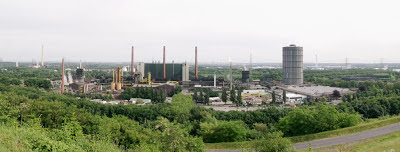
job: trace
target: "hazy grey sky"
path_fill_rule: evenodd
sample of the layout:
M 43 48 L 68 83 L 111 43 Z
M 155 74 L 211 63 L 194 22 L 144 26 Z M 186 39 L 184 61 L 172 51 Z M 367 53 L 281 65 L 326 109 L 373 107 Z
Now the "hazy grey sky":
M 130 47 L 135 44 L 135 61 L 141 61 L 162 60 L 162 45 L 166 45 L 167 61 L 184 62 L 182 61 L 194 62 L 194 46 L 198 45 L 199 57 L 199 62 L 228 62 L 228 55 L 236 62 L 249 62 L 249 54 L 253 53 L 253 62 L 281 62 L 282 47 L 293 43 L 304 47 L 304 62 L 314 62 L 317 53 L 320 62 L 344 62 L 346 57 L 352 62 L 380 62 L 380 58 L 384 58 L 384 62 L 400 62 L 400 2 L 395 0 L 253 0 L 129 0 L 0 0 L 0 57 L 9 61 L 18 59 L 22 61 L 40 60 L 41 44 L 45 44 L 45 60 L 58 61 L 64 56 L 71 61 L 104 61 L 111 62 L 130 61 Z

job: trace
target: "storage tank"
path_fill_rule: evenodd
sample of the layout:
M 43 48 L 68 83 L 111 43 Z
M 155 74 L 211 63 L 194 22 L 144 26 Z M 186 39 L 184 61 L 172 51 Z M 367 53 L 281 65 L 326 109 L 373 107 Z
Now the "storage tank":
M 111 90 L 115 90 L 115 86 L 116 87 L 114 82 L 112 82 L 111 85 Z
M 283 47 L 283 62 L 282 69 L 283 79 L 282 83 L 284 84 L 297 85 L 299 86 L 303 84 L 303 47 L 300 47 L 293 44 L 289 45 L 291 46 Z
M 121 83 L 117 83 L 117 87 L 116 90 L 121 90 L 122 88 L 122 84 Z

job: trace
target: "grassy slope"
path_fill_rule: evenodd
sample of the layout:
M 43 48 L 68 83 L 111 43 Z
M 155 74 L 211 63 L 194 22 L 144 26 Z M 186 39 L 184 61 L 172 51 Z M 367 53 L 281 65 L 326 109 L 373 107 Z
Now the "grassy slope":
M 338 145 L 327 147 L 320 148 L 311 150 L 312 152 L 333 151 L 352 151 L 373 152 L 378 152 L 376 151 L 385 152 L 383 151 L 389 152 L 396 151 L 400 151 L 400 131 L 396 131 L 396 132 L 391 133 L 375 137 L 368 139 L 353 142 L 345 144 Z
M 66 143 L 52 139 L 50 134 L 46 131 L 39 131 L 39 130 L 29 126 L 15 127 L 0 123 L 0 152 L 4 152 L 8 151 L 13 152 L 28 151 L 32 151 L 32 147 L 38 146 L 39 143 L 43 146 L 54 147 L 59 148 L 55 150 L 64 151 L 85 151 L 77 145 L 70 143 Z M 95 151 L 123 151 L 115 145 L 111 143 L 107 143 L 102 141 L 98 141 L 91 144 L 89 149 Z M 89 141 L 82 141 L 85 142 L 91 142 Z
M 361 132 L 386 126 L 400 122 L 400 116 L 396 116 L 396 117 L 389 118 L 384 120 L 381 120 L 373 119 L 355 126 L 341 129 L 324 132 L 319 133 L 300 136 L 292 137 L 288 138 L 294 143 L 297 143 L 315 140 L 327 138 L 339 137 L 340 136 Z M 206 144 L 206 148 L 204 148 L 210 150 L 221 149 L 239 149 L 250 148 L 254 145 L 254 141 L 244 141 L 246 142 L 242 142 L 220 143 L 212 143 Z
M 16 134 L 17 132 L 10 128 L 2 125 L 1 127 L 0 125 L 0 151 L 30 151 L 26 149 L 24 145 L 21 145 L 21 141 L 17 135 Z

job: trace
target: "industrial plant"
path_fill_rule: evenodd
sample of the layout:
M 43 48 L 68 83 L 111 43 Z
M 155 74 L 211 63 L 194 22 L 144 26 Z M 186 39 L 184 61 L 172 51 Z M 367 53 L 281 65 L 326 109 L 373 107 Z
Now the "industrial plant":
M 167 63 L 166 57 L 168 52 L 165 46 L 161 47 L 163 58 L 163 62 L 152 62 L 148 63 L 142 62 L 135 63 L 134 45 L 131 48 L 131 61 L 129 65 L 118 66 L 104 71 L 112 74 L 112 78 L 102 77 L 85 81 L 85 72 L 90 70 L 83 67 L 81 62 L 72 76 L 71 69 L 65 69 L 64 58 L 62 62 L 62 76 L 61 93 L 69 92 L 75 94 L 104 94 L 111 95 L 116 98 L 128 88 L 149 88 L 156 89 L 168 95 L 173 94 L 178 86 L 184 89 L 182 93 L 187 94 L 194 94 L 196 89 L 207 89 L 220 94 L 224 91 L 234 90 L 239 87 L 243 88 L 240 93 L 242 97 L 243 103 L 254 105 L 260 105 L 264 103 L 272 102 L 274 94 L 279 102 L 283 104 L 295 105 L 308 100 L 318 100 L 323 97 L 329 97 L 333 90 L 338 90 L 342 95 L 354 93 L 354 90 L 315 85 L 303 82 L 303 47 L 292 44 L 282 48 L 282 81 L 279 82 L 267 79 L 261 81 L 252 79 L 252 60 L 250 55 L 250 66 L 237 67 L 232 64 L 232 60 L 229 60 L 229 67 L 225 77 L 218 77 L 214 74 L 207 77 L 199 77 L 198 58 L 198 47 L 194 46 L 194 72 L 190 74 L 190 66 L 187 62 L 181 63 L 174 63 L 176 62 Z M 250 109 L 230 108 L 231 104 L 222 103 L 221 97 L 210 97 L 212 108 L 223 110 L 248 110 Z M 233 78 L 233 70 L 238 71 L 239 69 L 241 78 Z M 135 102 L 139 99 L 135 98 L 130 101 L 120 101 L 125 104 Z M 148 99 L 143 99 L 148 103 L 152 102 Z M 102 103 L 109 103 L 104 101 L 98 101 Z M 318 63 L 314 66 L 318 68 Z M 43 46 L 42 48 L 42 57 L 43 55 Z

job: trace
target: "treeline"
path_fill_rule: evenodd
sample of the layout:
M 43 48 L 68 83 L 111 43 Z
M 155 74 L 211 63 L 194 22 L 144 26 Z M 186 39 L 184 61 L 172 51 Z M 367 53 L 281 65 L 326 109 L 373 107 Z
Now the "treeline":
M 24 82 L 25 86 L 29 87 L 33 87 L 38 88 L 48 89 L 52 88 L 52 85 L 50 81 L 45 79 L 33 78 L 29 78 L 30 79 L 26 79 Z
M 216 111 L 199 107 L 193 105 L 192 98 L 189 96 L 179 95 L 174 98 L 172 103 L 162 103 L 144 106 L 132 105 L 106 105 L 88 101 L 85 99 L 78 99 L 68 96 L 61 96 L 57 94 L 42 92 L 36 90 L 36 89 L 17 86 L 11 87 L 0 87 L 0 91 L 4 92 L 15 91 L 16 94 L 25 95 L 31 99 L 53 102 L 59 101 L 67 106 L 71 106 L 80 109 L 84 109 L 88 112 L 94 115 L 112 117 L 119 115 L 123 115 L 130 119 L 137 121 L 139 124 L 144 125 L 151 121 L 156 121 L 160 116 L 166 118 L 171 122 L 175 122 L 184 125 L 187 129 L 187 133 L 193 136 L 200 136 L 206 141 L 218 142 L 231 141 L 233 140 L 238 141 L 258 139 L 262 137 L 262 133 L 258 131 L 254 131 L 254 124 L 265 124 L 270 132 L 278 131 L 277 124 L 280 119 L 287 117 L 291 109 L 277 109 L 270 107 L 254 111 L 229 111 L 231 112 Z M 240 130 L 245 130 L 244 133 L 236 134 L 239 136 L 232 139 L 219 140 L 215 139 L 212 140 L 206 139 L 210 135 L 204 134 L 204 130 L 210 129 L 210 126 L 214 126 L 212 130 L 218 130 L 226 127 L 226 124 L 232 125 Z M 305 130 L 302 134 L 308 134 Z M 231 131 L 235 132 L 238 130 L 234 129 Z M 284 134 L 287 136 L 291 134 Z
M 209 105 L 210 103 L 210 102 L 209 98 L 212 97 L 218 97 L 218 93 L 213 91 L 209 88 L 195 88 L 193 92 L 192 98 L 194 102 L 199 103 L 203 103 L 205 105 Z
M 290 112 L 287 116 L 282 118 L 277 125 L 277 128 L 283 132 L 287 136 L 295 136 L 315 133 L 343 128 L 353 126 L 357 124 L 362 121 L 360 115 L 343 112 L 339 112 L 333 105 L 328 105 L 318 104 L 314 107 L 308 107 L 306 106 L 302 108 L 297 108 Z
M 336 106 L 337 109 L 342 112 L 350 112 L 362 114 L 364 118 L 376 118 L 387 115 L 396 115 L 400 114 L 400 105 L 398 96 L 400 95 L 400 82 L 374 81 L 364 81 L 358 82 L 354 81 L 334 80 L 325 80 L 320 84 L 336 87 L 341 87 L 356 88 L 359 90 L 355 93 L 351 94 L 343 95 L 342 99 L 344 102 Z
M 387 70 L 366 69 L 349 69 L 345 70 L 337 69 L 332 69 L 330 70 L 304 70 L 304 80 L 309 82 L 314 78 L 320 78 L 335 79 L 339 79 L 349 77 L 377 77 L 379 78 L 385 76 L 385 77 L 389 77 L 394 80 L 396 80 L 400 77 L 400 73 Z
M 0 93 L 0 122 L 6 125 L 11 125 L 15 128 L 23 128 L 34 125 L 28 129 L 34 129 L 27 133 L 35 136 L 29 138 L 24 136 L 21 144 L 34 151 L 131 151 L 203 151 L 204 144 L 201 139 L 190 135 L 186 130 L 184 125 L 172 123 L 168 120 L 159 116 L 153 120 L 146 120 L 145 124 L 141 125 L 137 122 L 121 115 L 114 115 L 108 117 L 92 114 L 84 110 L 79 108 L 75 105 L 69 104 L 58 99 L 74 100 L 79 101 L 76 99 L 64 97 L 54 94 L 46 94 L 38 100 L 34 100 L 12 93 Z M 39 136 L 38 131 L 44 133 Z M 176 97 L 178 102 L 180 97 Z
M 21 83 L 21 81 L 19 79 L 6 77 L 2 76 L 0 78 L 0 82 L 1 84 L 10 85 L 20 85 Z
M 57 80 L 61 80 L 61 76 L 60 69 L 56 69 L 50 68 L 52 69 L 42 68 L 38 69 L 27 67 L 17 67 L 19 68 L 13 67 L 4 67 L 8 70 L 2 70 L 0 71 L 0 75 L 4 77 L 20 79 L 37 78 L 44 79 Z
M 125 100 L 129 100 L 132 98 L 138 98 L 147 99 L 151 99 L 152 103 L 161 103 L 165 102 L 166 98 L 166 96 L 164 92 L 158 89 L 147 87 L 139 87 L 133 88 L 129 87 L 124 89 L 126 90 L 117 97 L 120 99 Z

